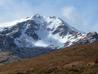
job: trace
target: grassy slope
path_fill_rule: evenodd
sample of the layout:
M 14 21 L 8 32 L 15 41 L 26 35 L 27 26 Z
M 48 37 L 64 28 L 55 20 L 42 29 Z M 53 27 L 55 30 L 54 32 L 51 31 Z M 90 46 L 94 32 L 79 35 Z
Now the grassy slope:
M 29 60 L 25 60 L 20 62 L 17 62 L 1 66 L 0 67 L 0 74 L 98 74 L 98 43 L 95 43 L 91 44 L 83 45 L 73 46 L 69 48 L 66 48 L 62 50 L 60 50 L 54 51 L 45 55 L 40 56 Z

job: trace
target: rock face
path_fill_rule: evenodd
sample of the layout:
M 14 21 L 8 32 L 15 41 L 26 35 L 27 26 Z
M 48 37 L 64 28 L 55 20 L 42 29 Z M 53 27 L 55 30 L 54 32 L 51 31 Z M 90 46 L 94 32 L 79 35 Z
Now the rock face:
M 53 49 L 57 49 L 61 48 L 68 47 L 75 44 L 83 44 L 90 43 L 98 41 L 98 34 L 95 32 L 90 32 L 86 34 L 83 34 L 79 32 L 79 31 L 72 27 L 67 24 L 66 22 L 59 18 L 54 16 L 52 17 L 47 17 L 41 16 L 37 14 L 33 16 L 33 17 L 25 19 L 21 21 L 14 22 L 14 24 L 10 25 L 10 22 L 7 26 L 3 27 L 0 28 L 0 51 L 11 51 L 14 55 L 15 53 L 15 56 L 21 57 L 25 58 L 23 57 L 31 57 L 36 55 L 36 56 L 40 54 L 46 53 L 53 50 Z
M 96 32 L 90 32 L 88 33 L 81 39 L 77 42 L 75 43 L 81 44 L 85 44 L 89 43 L 98 42 L 98 33 Z

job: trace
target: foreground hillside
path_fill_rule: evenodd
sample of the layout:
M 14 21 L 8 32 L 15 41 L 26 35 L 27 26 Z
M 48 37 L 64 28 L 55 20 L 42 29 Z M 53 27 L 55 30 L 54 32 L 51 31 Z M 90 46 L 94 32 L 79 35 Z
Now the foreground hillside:
M 67 48 L 66 48 L 62 50 L 57 50 L 47 54 L 28 60 L 26 60 L 19 62 L 15 62 L 10 64 L 2 65 L 0 67 L 0 74 L 98 74 L 98 43 L 91 43 L 93 44 L 81 45 L 74 46 Z

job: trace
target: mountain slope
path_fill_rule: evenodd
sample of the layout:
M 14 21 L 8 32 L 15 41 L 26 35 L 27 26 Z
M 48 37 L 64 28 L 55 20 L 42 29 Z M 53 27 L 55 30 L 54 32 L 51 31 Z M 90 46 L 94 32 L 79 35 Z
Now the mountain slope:
M 51 53 L 40 56 L 34 58 L 29 60 L 25 60 L 23 61 L 10 64 L 5 64 L 7 65 L 0 66 L 0 70 L 1 74 L 97 74 L 98 72 L 98 56 L 97 58 L 98 54 L 98 42 L 96 43 L 88 44 L 84 45 L 80 45 L 74 46 L 59 50 L 52 52 Z

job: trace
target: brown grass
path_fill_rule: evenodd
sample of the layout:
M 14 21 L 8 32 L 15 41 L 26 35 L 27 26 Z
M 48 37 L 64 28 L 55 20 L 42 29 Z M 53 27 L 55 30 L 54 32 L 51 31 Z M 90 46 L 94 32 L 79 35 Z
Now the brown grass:
M 67 48 L 55 51 L 52 52 L 44 55 L 40 56 L 30 59 L 27 60 L 27 59 L 20 62 L 15 62 L 13 63 L 0 66 L 0 74 L 98 74 L 98 43 L 91 43 L 93 44 L 81 45 L 74 46 Z

